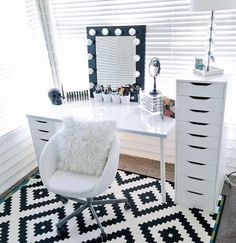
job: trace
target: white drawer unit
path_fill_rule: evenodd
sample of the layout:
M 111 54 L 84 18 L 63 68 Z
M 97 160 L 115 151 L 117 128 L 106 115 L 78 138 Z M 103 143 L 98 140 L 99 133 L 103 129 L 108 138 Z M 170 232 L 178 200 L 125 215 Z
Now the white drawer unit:
M 176 97 L 176 171 L 175 175 L 176 181 L 176 203 L 190 208 L 194 207 L 212 212 L 216 210 L 218 199 L 222 189 L 224 180 L 222 171 L 224 166 L 224 162 L 221 158 L 221 145 L 223 125 L 226 87 L 226 81 L 214 80 L 214 77 L 204 79 L 196 78 L 187 80 L 183 79 L 177 80 Z
M 48 119 L 44 117 L 28 116 L 27 116 L 30 129 L 33 142 L 36 156 L 36 157 L 39 162 L 40 155 L 42 150 L 45 145 L 53 135 L 54 135 L 61 125 L 61 122 L 56 122 L 58 121 Z

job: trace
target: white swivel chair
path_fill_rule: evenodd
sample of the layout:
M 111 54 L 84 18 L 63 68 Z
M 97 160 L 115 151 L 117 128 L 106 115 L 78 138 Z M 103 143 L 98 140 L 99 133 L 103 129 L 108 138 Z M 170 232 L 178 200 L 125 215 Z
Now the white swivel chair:
M 100 177 L 98 176 L 85 175 L 57 169 L 58 158 L 57 147 L 58 138 L 59 132 L 51 138 L 42 151 L 39 164 L 39 170 L 41 178 L 45 186 L 51 191 L 62 196 L 65 199 L 64 204 L 69 198 L 83 204 L 79 208 L 56 224 L 58 235 L 63 235 L 65 232 L 63 225 L 73 217 L 79 214 L 88 207 L 90 209 L 101 231 L 101 237 L 102 241 L 106 241 L 107 237 L 103 228 L 94 209 L 93 205 L 99 205 L 119 203 L 125 203 L 123 208 L 127 209 L 131 208 L 126 198 L 120 199 L 98 200 L 94 200 L 93 198 L 102 193 L 110 186 L 116 175 L 118 167 L 120 146 L 119 144 L 119 140 L 116 134 L 113 139 L 109 153 L 105 167 Z

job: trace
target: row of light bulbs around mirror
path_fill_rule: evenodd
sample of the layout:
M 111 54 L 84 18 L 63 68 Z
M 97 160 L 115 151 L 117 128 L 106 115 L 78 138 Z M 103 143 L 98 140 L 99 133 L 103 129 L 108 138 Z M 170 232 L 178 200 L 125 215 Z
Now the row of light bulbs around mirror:
M 136 30 L 134 28 L 130 28 L 129 31 L 128 30 L 130 36 L 134 36 L 136 34 Z M 102 30 L 102 34 L 105 36 L 107 36 L 109 34 L 109 30 L 107 28 L 103 28 Z M 120 36 L 122 34 L 122 30 L 118 28 L 116 29 L 115 30 L 115 34 L 116 36 Z M 94 29 L 90 29 L 89 31 L 89 35 L 91 36 L 95 36 L 96 34 L 96 30 Z M 133 44 L 136 46 L 140 44 L 140 39 L 136 38 L 133 40 Z M 89 46 L 93 44 L 93 42 L 90 38 L 89 40 L 88 38 L 87 43 Z
M 122 34 L 122 30 L 120 28 L 116 28 L 114 32 L 116 36 L 120 36 Z M 136 34 L 136 30 L 134 28 L 130 28 L 128 32 L 130 34 L 128 35 L 134 36 Z M 102 31 L 102 35 L 106 35 L 105 36 L 109 34 L 109 30 L 107 28 L 103 28 Z M 90 29 L 89 31 L 89 35 L 91 36 L 95 36 L 96 34 L 96 30 L 94 29 Z

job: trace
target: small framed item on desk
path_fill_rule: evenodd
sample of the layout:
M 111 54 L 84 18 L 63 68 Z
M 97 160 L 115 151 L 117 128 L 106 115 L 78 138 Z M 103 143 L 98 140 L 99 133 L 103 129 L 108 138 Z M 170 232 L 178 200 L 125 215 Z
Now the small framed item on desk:
M 162 97 L 163 109 L 163 115 L 168 117 L 175 118 L 175 100 L 169 98 L 165 96 Z

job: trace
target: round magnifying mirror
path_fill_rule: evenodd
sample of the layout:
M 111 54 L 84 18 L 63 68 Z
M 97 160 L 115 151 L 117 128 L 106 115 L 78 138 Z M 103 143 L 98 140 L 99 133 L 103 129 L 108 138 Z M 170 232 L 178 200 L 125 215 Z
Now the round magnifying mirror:
M 91 39 L 87 39 L 87 45 L 89 46 L 93 44 L 93 41 Z
M 109 31 L 107 28 L 103 28 L 102 31 L 103 36 L 104 35 L 108 35 Z
M 115 30 L 115 34 L 116 36 L 120 36 L 122 34 L 122 30 L 118 28 L 116 29 Z
M 91 68 L 88 69 L 89 75 L 90 75 L 94 73 L 94 70 Z
M 136 38 L 133 40 L 133 44 L 136 46 L 140 44 L 140 39 Z
M 135 55 L 133 59 L 136 63 L 137 62 L 140 60 L 140 56 L 139 55 Z
M 130 28 L 129 31 L 129 35 L 131 35 L 132 36 L 136 34 L 136 30 L 134 28 Z
M 155 96 L 159 93 L 158 92 L 156 88 L 156 76 L 159 75 L 161 68 L 160 62 L 158 58 L 154 57 L 150 62 L 149 67 L 149 72 L 150 76 L 154 78 L 154 83 L 153 90 L 149 93 L 154 96 Z
M 89 35 L 92 36 L 93 36 L 97 33 L 96 32 L 94 29 L 90 29 L 89 31 Z
M 88 60 L 92 60 L 93 59 L 93 55 L 90 53 L 88 53 Z

